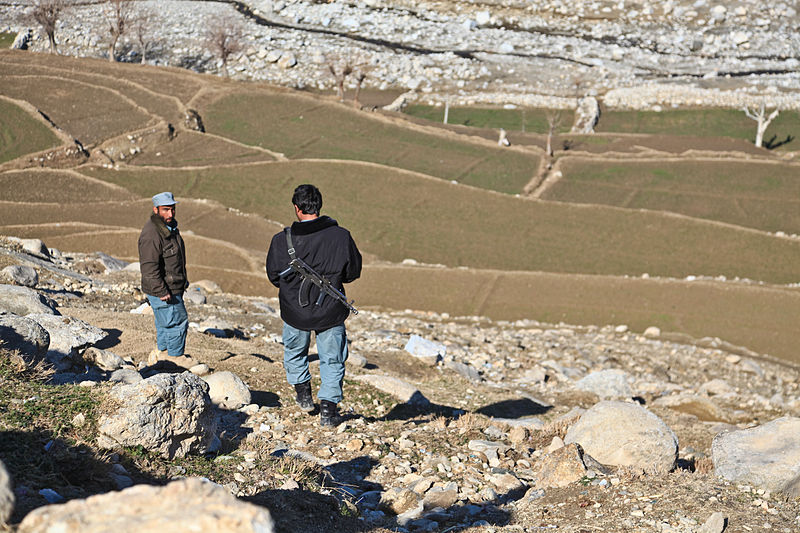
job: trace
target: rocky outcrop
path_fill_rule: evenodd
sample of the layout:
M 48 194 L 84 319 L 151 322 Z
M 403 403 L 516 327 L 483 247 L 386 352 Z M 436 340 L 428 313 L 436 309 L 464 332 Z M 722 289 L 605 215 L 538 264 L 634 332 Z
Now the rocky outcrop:
M 80 363 L 80 353 L 89 346 L 105 338 L 108 334 L 101 329 L 73 317 L 44 314 L 31 314 L 26 317 L 34 320 L 47 330 L 50 337 L 50 342 L 46 357 L 58 370 L 67 370 L 76 363 Z
M 111 404 L 106 415 L 102 416 L 98 422 L 98 445 L 103 448 L 114 448 L 120 446 L 141 446 L 169 458 L 182 457 L 191 453 L 203 453 L 208 450 L 215 435 L 216 419 L 208 392 L 208 385 L 198 377 L 188 372 L 181 374 L 159 374 L 135 384 L 114 386 L 110 394 Z
M 574 122 L 570 133 L 585 134 L 589 134 L 594 133 L 594 128 L 599 121 L 601 112 L 597 99 L 591 96 L 587 96 L 580 99 L 576 108 Z
M 34 288 L 38 283 L 38 275 L 35 269 L 26 265 L 10 265 L 2 269 L 2 274 L 14 283 L 25 287 Z
M 206 480 L 198 478 L 189 478 L 171 482 L 164 487 L 139 485 L 121 491 L 98 495 L 85 499 L 73 500 L 61 505 L 50 505 L 35 510 L 27 515 L 18 528 L 19 533 L 51 533 L 55 531 L 90 533 L 137 533 L 147 531 L 157 531 L 161 533 L 184 533 L 188 531 L 212 531 L 216 533 L 272 533 L 275 529 L 268 509 L 238 500 L 222 487 Z

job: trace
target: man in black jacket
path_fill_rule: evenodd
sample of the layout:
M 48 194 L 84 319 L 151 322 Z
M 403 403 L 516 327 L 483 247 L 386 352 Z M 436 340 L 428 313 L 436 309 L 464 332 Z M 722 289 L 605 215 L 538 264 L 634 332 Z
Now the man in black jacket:
M 288 382 L 295 387 L 297 404 L 306 412 L 312 412 L 315 408 L 311 391 L 308 357 L 311 330 L 315 332 L 320 365 L 321 386 L 318 392 L 320 403 L 320 422 L 324 427 L 338 424 L 337 404 L 342 400 L 342 387 L 348 350 L 344 322 L 350 311 L 341 303 L 329 297 L 324 297 L 318 306 L 319 289 L 293 271 L 282 277 L 290 261 L 289 248 L 293 247 L 296 255 L 317 272 L 329 280 L 333 286 L 344 292 L 343 283 L 353 282 L 361 274 L 361 256 L 349 232 L 328 216 L 319 216 L 323 198 L 316 186 L 305 184 L 295 188 L 292 200 L 298 222 L 273 237 L 267 254 L 266 269 L 269 281 L 279 289 L 280 312 L 283 320 L 284 366 Z M 291 247 L 287 239 L 286 230 L 291 231 Z

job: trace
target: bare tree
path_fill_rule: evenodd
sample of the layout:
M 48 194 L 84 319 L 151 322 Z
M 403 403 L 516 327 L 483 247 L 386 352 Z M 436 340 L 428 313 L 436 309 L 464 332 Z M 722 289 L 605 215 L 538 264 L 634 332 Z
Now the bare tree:
M 157 17 L 155 12 L 147 8 L 140 8 L 138 13 L 132 20 L 130 25 L 134 38 L 139 46 L 142 64 L 146 63 L 147 55 L 148 51 L 152 45 L 154 40 L 152 29 L 156 22 Z
M 243 49 L 243 38 L 244 32 L 241 26 L 237 23 L 222 17 L 216 17 L 209 22 L 206 33 L 206 38 L 208 45 L 219 58 L 222 62 L 222 69 L 225 76 L 228 76 L 227 62 L 230 56 L 239 52 Z
M 779 108 L 774 109 L 768 116 L 767 114 L 766 103 L 763 99 L 758 108 L 751 110 L 749 106 L 743 107 L 743 110 L 747 117 L 757 121 L 757 132 L 755 142 L 755 147 L 762 147 L 764 133 L 771 122 L 773 120 L 779 115 Z
M 364 82 L 373 67 L 370 65 L 365 63 L 361 63 L 355 67 L 354 76 L 356 83 L 356 88 L 353 101 L 353 105 L 359 110 L 361 106 L 360 101 L 360 93 Z
M 108 31 L 110 35 L 109 50 L 109 61 L 113 62 L 116 61 L 115 53 L 117 44 L 120 37 L 128 31 L 128 27 L 133 15 L 133 0 L 105 0 L 104 15 L 108 24 Z
M 548 124 L 546 151 L 547 156 L 552 159 L 554 155 L 554 152 L 552 146 L 552 140 L 556 131 L 561 124 L 562 115 L 560 110 L 548 110 L 546 113 L 546 117 Z
M 62 14 L 70 5 L 69 0 L 33 0 L 32 18 L 40 25 L 48 37 L 51 53 L 57 53 L 57 47 L 55 37 L 56 26 L 59 19 Z
M 353 72 L 353 68 L 349 61 L 344 61 L 337 65 L 332 62 L 328 63 L 328 70 L 334 78 L 337 88 L 337 94 L 340 101 L 344 102 L 344 86 L 346 78 Z

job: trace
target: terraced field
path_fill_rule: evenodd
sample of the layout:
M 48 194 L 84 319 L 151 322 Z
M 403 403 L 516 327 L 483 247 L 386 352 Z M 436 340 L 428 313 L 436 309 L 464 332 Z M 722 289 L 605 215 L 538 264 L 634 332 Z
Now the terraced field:
M 512 149 L 498 148 L 494 121 L 458 126 L 353 109 L 328 98 L 165 69 L 0 50 L 1 96 L 27 101 L 33 111 L 0 117 L 2 131 L 22 131 L 33 123 L 44 129 L 43 141 L 29 135 L 16 151 L 0 151 L 0 234 L 43 238 L 49 246 L 75 252 L 103 251 L 130 261 L 136 260 L 136 237 L 149 211 L 149 196 L 170 189 L 180 200 L 177 217 L 187 240 L 190 278 L 216 280 L 225 290 L 246 294 L 275 294 L 264 278 L 263 259 L 270 236 L 292 221 L 291 192 L 299 182 L 319 185 L 326 201 L 322 210 L 350 229 L 366 257 L 365 274 L 348 291 L 361 306 L 426 309 L 455 314 L 587 324 L 625 323 L 638 332 L 651 325 L 682 338 L 716 337 L 756 351 L 798 361 L 796 322 L 800 309 L 797 267 L 800 262 L 800 240 L 769 232 L 798 233 L 796 165 L 741 138 L 619 133 L 557 137 L 554 173 L 541 174 L 544 138 L 540 130 L 511 133 Z M 190 109 L 198 110 L 207 132 L 190 130 L 183 118 Z M 73 136 L 83 144 L 89 155 L 62 157 Z M 37 109 L 50 118 L 60 131 L 32 118 Z M 32 85 L 53 80 L 46 92 L 31 92 Z M 27 154 L 44 150 L 35 163 Z M 520 194 L 527 187 L 538 199 Z

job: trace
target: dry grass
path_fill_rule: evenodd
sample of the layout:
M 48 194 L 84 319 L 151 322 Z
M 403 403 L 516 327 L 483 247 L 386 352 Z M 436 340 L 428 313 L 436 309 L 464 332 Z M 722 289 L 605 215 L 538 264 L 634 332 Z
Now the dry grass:
M 26 112 L 17 106 L 7 101 L 0 99 L 0 164 L 26 154 L 40 151 L 57 146 L 61 143 L 57 136 L 50 131 L 44 124 L 32 117 Z
M 14 98 L 28 101 L 44 113 L 59 127 L 86 145 L 90 145 L 114 136 L 143 127 L 151 121 L 151 117 L 111 90 L 73 81 L 56 76 L 26 76 L 6 75 L 0 61 L 0 76 L 4 76 L 3 94 Z

